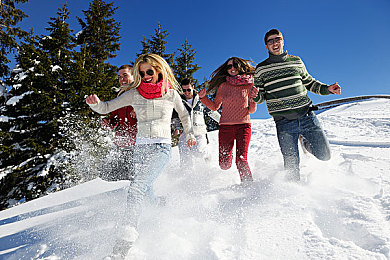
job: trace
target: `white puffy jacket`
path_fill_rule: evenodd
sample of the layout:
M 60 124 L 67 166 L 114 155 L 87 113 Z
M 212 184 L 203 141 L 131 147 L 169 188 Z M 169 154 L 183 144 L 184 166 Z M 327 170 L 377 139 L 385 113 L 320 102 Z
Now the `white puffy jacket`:
M 205 116 L 206 114 L 218 123 L 220 119 L 220 115 L 217 111 L 213 111 L 209 109 L 201 102 L 197 93 L 195 91 L 194 95 L 192 105 L 187 101 L 184 95 L 181 96 L 183 104 L 191 117 L 193 131 L 195 136 L 203 135 L 207 133 L 207 127 L 205 121 Z M 177 118 L 173 118 L 172 122 L 175 130 L 181 129 L 180 122 Z

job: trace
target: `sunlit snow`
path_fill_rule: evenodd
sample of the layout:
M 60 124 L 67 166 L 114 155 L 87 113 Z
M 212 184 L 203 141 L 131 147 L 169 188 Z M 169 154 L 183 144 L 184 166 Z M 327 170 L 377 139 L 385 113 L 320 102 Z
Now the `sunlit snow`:
M 249 154 L 249 161 L 254 177 L 254 183 L 247 187 L 239 185 L 239 177 L 235 165 L 227 171 L 220 170 L 217 161 L 217 132 L 210 133 L 210 147 L 214 156 L 210 165 L 201 162 L 194 171 L 179 170 L 177 146 L 173 149 L 172 158 L 168 167 L 155 183 L 155 194 L 166 198 L 167 204 L 159 207 L 147 206 L 143 212 L 139 229 L 140 236 L 126 259 L 202 259 L 257 259 L 390 259 L 390 100 L 374 99 L 339 106 L 318 115 L 331 144 L 332 160 L 324 162 L 318 161 L 310 155 L 301 153 L 301 170 L 304 180 L 299 183 L 285 182 L 282 158 L 277 141 L 273 119 L 252 121 L 252 136 Z M 110 253 L 114 244 L 116 232 L 116 224 L 123 216 L 125 206 L 127 181 L 107 182 L 98 178 L 86 183 L 20 205 L 0 212 L 0 259 L 101 259 Z

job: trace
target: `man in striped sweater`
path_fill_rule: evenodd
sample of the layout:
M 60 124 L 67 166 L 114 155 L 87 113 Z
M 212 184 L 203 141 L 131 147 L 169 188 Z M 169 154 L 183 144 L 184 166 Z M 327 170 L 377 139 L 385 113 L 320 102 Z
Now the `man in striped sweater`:
M 301 135 L 305 149 L 321 160 L 330 160 L 330 152 L 329 143 L 320 124 L 313 111 L 312 103 L 307 94 L 307 90 L 320 95 L 341 94 L 341 88 L 337 83 L 330 85 L 324 84 L 316 80 L 308 73 L 304 64 L 300 58 L 296 56 L 289 55 L 283 50 L 284 44 L 283 34 L 278 29 L 272 29 L 266 33 L 264 40 L 266 49 L 269 51 L 269 58 L 258 64 L 255 71 L 254 83 L 255 87 L 251 90 L 251 96 L 257 104 L 266 101 L 268 110 L 275 120 L 277 131 L 277 135 L 284 161 L 284 166 L 287 171 L 289 180 L 296 181 L 300 181 L 298 140 Z

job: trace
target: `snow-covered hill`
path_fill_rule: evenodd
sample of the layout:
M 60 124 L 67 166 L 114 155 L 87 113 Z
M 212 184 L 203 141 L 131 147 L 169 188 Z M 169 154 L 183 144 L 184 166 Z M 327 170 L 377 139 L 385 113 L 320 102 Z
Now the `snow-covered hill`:
M 249 154 L 249 161 L 256 181 L 249 187 L 238 186 L 239 178 L 235 165 L 228 171 L 220 170 L 217 163 L 217 132 L 210 133 L 211 147 L 214 157 L 211 165 L 200 164 L 195 172 L 184 172 L 178 168 L 178 150 L 174 148 L 171 163 L 155 184 L 156 195 L 166 197 L 167 205 L 160 207 L 146 207 L 140 225 L 140 238 L 128 255 L 128 259 L 191 259 L 195 260 L 234 259 L 390 259 L 390 100 L 374 99 L 340 106 L 318 115 L 330 140 L 332 151 L 332 159 L 324 163 L 302 153 L 301 166 L 305 181 L 298 184 L 286 182 L 284 178 L 282 158 L 277 142 L 273 119 L 253 120 L 253 132 Z M 114 243 L 116 222 L 123 216 L 127 181 L 111 183 L 96 179 L 81 185 L 34 200 L 0 212 L 0 259 L 99 259 L 110 252 Z

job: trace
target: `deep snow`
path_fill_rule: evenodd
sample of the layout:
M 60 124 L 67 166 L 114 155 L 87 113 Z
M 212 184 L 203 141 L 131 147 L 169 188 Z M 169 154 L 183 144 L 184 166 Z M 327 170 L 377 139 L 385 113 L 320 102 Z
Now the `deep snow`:
M 390 259 L 390 100 L 374 99 L 339 106 L 318 115 L 324 127 L 332 147 L 332 160 L 325 162 L 318 161 L 310 155 L 301 153 L 301 170 L 304 180 L 299 183 L 289 183 L 284 180 L 283 164 L 272 119 L 252 121 L 252 137 L 249 154 L 249 162 L 254 175 L 254 183 L 247 187 L 239 185 L 239 175 L 234 165 L 228 172 L 220 170 L 217 163 L 217 132 L 209 133 L 213 158 L 211 165 L 200 164 L 196 171 L 188 172 L 178 169 L 178 148 L 173 148 L 173 156 L 169 166 L 155 183 L 155 194 L 166 197 L 167 205 L 159 207 L 146 206 L 140 224 L 140 237 L 126 259 L 310 259 Z M 98 178 L 81 185 L 34 200 L 0 212 L 0 259 L 98 259 L 110 253 L 115 240 L 116 224 L 123 215 L 127 181 L 109 183 Z

